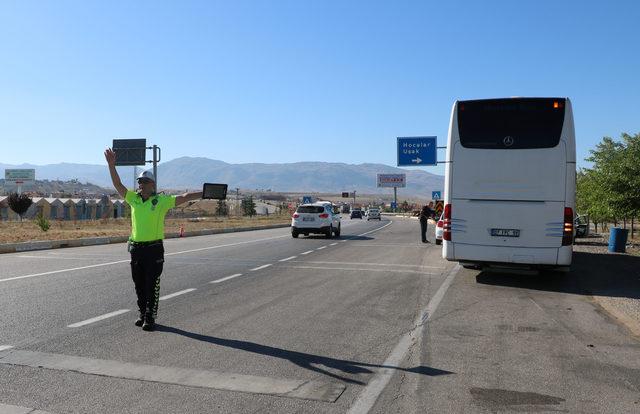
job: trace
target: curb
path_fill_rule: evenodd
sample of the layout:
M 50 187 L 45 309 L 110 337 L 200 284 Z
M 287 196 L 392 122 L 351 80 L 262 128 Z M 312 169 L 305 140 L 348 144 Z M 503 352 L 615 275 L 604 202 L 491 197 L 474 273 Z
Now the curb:
M 13 253 L 38 250 L 43 250 L 72 247 L 77 247 L 128 242 L 128 236 L 114 236 L 112 237 L 102 237 L 56 240 L 51 240 L 27 242 L 0 244 L 0 254 L 7 253 Z M 183 237 L 190 237 L 217 234 L 241 232 L 273 229 L 290 227 L 290 224 L 275 224 L 272 225 L 232 228 L 208 229 L 185 232 Z M 179 232 L 165 233 L 165 239 L 174 238 L 180 238 Z

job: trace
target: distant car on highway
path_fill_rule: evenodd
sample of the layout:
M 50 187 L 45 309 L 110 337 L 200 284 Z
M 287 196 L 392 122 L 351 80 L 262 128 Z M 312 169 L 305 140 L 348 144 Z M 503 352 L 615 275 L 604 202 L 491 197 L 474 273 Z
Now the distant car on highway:
M 353 209 L 350 214 L 350 219 L 358 218 L 361 219 L 363 218 L 362 211 L 358 209 Z
M 296 238 L 301 234 L 308 235 L 312 233 L 317 234 L 323 234 L 328 238 L 334 236 L 339 237 L 341 230 L 341 219 L 340 214 L 336 212 L 330 202 L 318 202 L 310 204 L 303 204 L 298 207 L 292 217 L 291 227 L 292 237 Z
M 438 220 L 435 227 L 435 235 L 436 245 L 440 245 L 442 244 L 444 223 L 443 218 L 444 213 L 443 215 L 442 213 Z
M 381 217 L 380 210 L 376 208 L 370 208 L 367 212 L 367 221 L 374 219 L 381 220 Z

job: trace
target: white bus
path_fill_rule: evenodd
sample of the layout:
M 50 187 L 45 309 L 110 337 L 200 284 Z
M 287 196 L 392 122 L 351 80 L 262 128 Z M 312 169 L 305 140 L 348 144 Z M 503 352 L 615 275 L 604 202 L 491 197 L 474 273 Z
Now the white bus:
M 574 124 L 571 104 L 569 98 L 507 98 L 499 99 L 456 101 L 453 106 L 448 137 L 445 177 L 445 198 L 443 244 L 443 257 L 450 261 L 459 261 L 464 267 L 485 268 L 526 268 L 568 271 L 572 258 L 573 230 L 576 183 L 576 157 Z

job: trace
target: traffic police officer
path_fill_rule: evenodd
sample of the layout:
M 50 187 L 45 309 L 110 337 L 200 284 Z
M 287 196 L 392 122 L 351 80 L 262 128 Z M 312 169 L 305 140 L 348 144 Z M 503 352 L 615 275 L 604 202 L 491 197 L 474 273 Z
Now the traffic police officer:
M 429 243 L 427 237 L 428 219 L 434 217 L 435 213 L 432 209 L 433 205 L 433 202 L 430 202 L 429 205 L 424 205 L 420 213 L 419 218 L 421 229 L 421 238 L 423 243 Z
M 164 220 L 166 213 L 177 205 L 202 197 L 202 192 L 186 193 L 179 196 L 156 194 L 156 181 L 152 172 L 146 171 L 140 174 L 138 178 L 138 192 L 127 190 L 121 181 L 115 167 L 116 153 L 109 147 L 105 152 L 113 185 L 117 191 L 131 207 L 131 234 L 128 245 L 131 256 L 131 269 L 136 293 L 139 312 L 139 317 L 135 322 L 135 326 L 142 326 L 143 330 L 150 331 L 154 329 L 157 315 L 160 287 L 160 276 L 163 270 L 164 256 L 163 240 L 164 236 Z

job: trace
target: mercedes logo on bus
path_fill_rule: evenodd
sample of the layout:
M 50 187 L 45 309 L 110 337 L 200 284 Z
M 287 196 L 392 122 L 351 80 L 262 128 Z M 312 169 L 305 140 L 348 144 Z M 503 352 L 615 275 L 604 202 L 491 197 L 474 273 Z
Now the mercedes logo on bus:
M 507 136 L 503 139 L 503 143 L 505 147 L 510 147 L 513 145 L 514 141 L 513 137 L 509 136 Z

